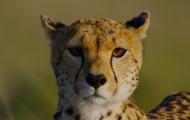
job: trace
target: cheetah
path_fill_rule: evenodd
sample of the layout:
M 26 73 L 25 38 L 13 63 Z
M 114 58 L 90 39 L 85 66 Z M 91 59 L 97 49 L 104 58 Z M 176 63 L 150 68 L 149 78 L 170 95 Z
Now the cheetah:
M 177 92 L 179 93 L 174 93 L 168 96 L 155 108 L 148 113 L 148 118 L 151 120 L 190 120 L 190 92 Z
M 146 37 L 146 33 L 148 29 L 150 21 L 150 13 L 147 11 L 143 11 L 137 16 L 128 21 L 124 25 L 114 20 L 106 18 L 98 19 L 81 19 L 68 26 L 60 22 L 52 20 L 48 17 L 44 15 L 41 16 L 42 25 L 47 35 L 51 42 L 51 60 L 53 69 L 57 80 L 59 100 L 58 103 L 58 109 L 53 118 L 55 120 L 128 120 L 173 119 L 173 108 L 169 103 L 173 104 L 172 100 L 165 106 L 164 104 L 160 105 L 146 115 L 145 113 L 129 100 L 129 98 L 137 86 L 139 81 L 138 74 L 141 67 L 143 54 L 142 53 L 143 50 L 142 45 L 142 39 Z M 185 112 L 189 110 L 189 98 L 184 92 L 184 95 L 187 100 L 188 106 L 183 102 L 180 106 L 184 106 L 186 111 L 180 111 Z M 167 116 L 161 115 L 166 113 L 171 114 Z M 178 120 L 177 113 L 175 119 Z M 177 104 L 181 102 L 180 101 L 175 103 Z M 165 112 L 169 110 L 170 112 Z

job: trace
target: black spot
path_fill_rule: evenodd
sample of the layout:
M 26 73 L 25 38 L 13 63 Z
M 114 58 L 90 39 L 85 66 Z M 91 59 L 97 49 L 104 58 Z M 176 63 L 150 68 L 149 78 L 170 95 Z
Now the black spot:
M 136 59 L 133 60 L 135 61 L 133 62 L 138 63 L 138 60 Z
M 176 112 L 180 114 L 182 114 L 180 115 L 185 114 L 185 111 L 184 110 L 180 110 L 178 111 Z
M 114 37 L 113 36 L 112 40 L 115 44 L 116 41 L 116 38 Z
M 137 84 L 132 84 L 132 87 L 135 87 L 136 85 Z
M 58 120 L 61 116 L 61 111 L 59 111 L 55 113 L 53 117 L 55 119 L 53 120 Z
M 148 116 L 152 119 L 156 119 L 157 117 L 153 115 L 149 116 L 151 115 Z
M 71 107 L 65 110 L 65 112 L 66 114 L 71 115 L 75 112 L 74 111 L 72 107 Z
M 103 120 L 104 117 L 102 116 L 101 115 L 100 120 Z
M 57 79 L 59 75 L 60 76 L 59 72 L 55 71 L 55 75 Z
M 80 120 L 80 116 L 78 114 L 76 117 L 75 115 L 75 120 Z
M 187 119 L 189 120 L 190 118 L 190 116 L 188 116 Z
M 99 42 L 101 42 L 100 38 L 97 38 L 97 40 L 96 44 L 97 48 L 99 48 L 101 43 Z
M 113 34 L 115 32 L 113 30 L 109 30 L 109 34 Z
M 121 120 L 122 118 L 122 116 L 120 114 L 117 119 L 117 120 Z
M 134 108 L 134 105 L 130 103 L 128 103 L 128 105 L 130 108 Z
M 60 61 L 56 62 L 55 66 L 57 67 L 61 64 L 58 62 Z
M 190 96 L 190 92 L 186 92 L 185 95 L 186 93 L 189 97 Z
M 112 113 L 112 111 L 108 111 L 107 116 L 110 116 Z
M 125 110 L 127 109 L 123 108 L 122 111 L 122 113 L 125 113 Z
M 141 110 L 140 111 L 140 112 L 144 117 L 145 113 Z

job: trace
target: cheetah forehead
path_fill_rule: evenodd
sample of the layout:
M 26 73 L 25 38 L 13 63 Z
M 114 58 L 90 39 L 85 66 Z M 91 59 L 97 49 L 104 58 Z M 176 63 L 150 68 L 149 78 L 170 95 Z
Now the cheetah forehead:
M 131 32 L 125 28 L 125 26 L 118 22 L 114 20 L 110 19 L 106 18 L 108 19 L 81 19 L 77 21 L 70 26 L 75 32 L 75 33 L 72 39 L 70 40 L 69 45 L 74 46 L 78 46 L 72 44 L 85 45 L 84 47 L 90 48 L 95 47 L 107 46 L 107 49 L 110 49 L 114 47 L 119 41 L 122 42 L 121 46 L 123 45 L 127 46 L 125 44 L 125 40 L 128 39 L 129 39 Z
M 97 19 L 93 18 L 88 18 L 90 19 L 84 18 L 86 19 L 80 19 L 72 24 L 71 26 L 74 26 L 78 24 L 82 25 L 86 25 L 101 26 L 106 26 L 112 28 L 112 29 L 117 26 L 117 27 L 120 26 L 121 28 L 122 24 L 115 20 L 108 18 L 101 18 Z
M 75 22 L 71 25 L 71 28 L 75 29 L 76 31 L 80 31 L 91 34 L 91 35 L 95 34 L 98 35 L 102 35 L 100 36 L 104 35 L 104 36 L 123 31 L 127 31 L 126 27 L 120 23 L 114 20 L 110 19 L 106 18 L 108 19 L 81 19 Z

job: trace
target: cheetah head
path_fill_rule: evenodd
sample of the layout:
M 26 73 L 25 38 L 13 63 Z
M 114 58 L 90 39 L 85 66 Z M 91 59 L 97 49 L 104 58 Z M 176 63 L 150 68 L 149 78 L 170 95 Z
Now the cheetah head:
M 103 105 L 111 103 L 117 103 L 125 100 L 132 94 L 136 87 L 138 82 L 138 73 L 140 69 L 142 61 L 142 47 L 141 40 L 146 36 L 146 32 L 149 25 L 149 13 L 145 11 L 136 17 L 128 21 L 124 25 L 118 22 L 110 19 L 81 19 L 75 22 L 69 26 L 64 25 L 63 23 L 54 21 L 43 14 L 41 18 L 43 26 L 47 34 L 51 41 L 52 55 L 52 64 L 57 80 L 59 91 L 60 96 L 74 104 L 78 104 L 82 103 L 96 105 Z

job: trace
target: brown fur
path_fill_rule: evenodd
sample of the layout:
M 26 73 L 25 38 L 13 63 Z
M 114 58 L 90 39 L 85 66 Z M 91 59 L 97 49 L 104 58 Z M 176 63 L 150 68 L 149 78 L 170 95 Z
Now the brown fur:
M 138 118 L 142 116 L 140 110 L 134 107 L 128 107 L 128 104 L 120 105 L 127 102 L 129 103 L 128 98 L 133 92 L 136 87 L 138 82 L 138 78 L 137 76 L 142 63 L 142 48 L 141 39 L 145 37 L 146 31 L 149 25 L 149 12 L 142 12 L 140 15 L 124 25 L 112 19 L 81 19 L 68 26 L 52 20 L 46 16 L 42 16 L 42 23 L 52 42 L 52 64 L 57 80 L 59 91 L 60 102 L 59 103 L 58 113 L 60 113 L 60 117 L 56 113 L 56 120 L 60 119 L 73 120 L 71 119 L 92 120 L 99 120 L 97 119 L 107 120 L 105 115 L 111 108 L 112 116 L 111 114 L 108 120 Z M 98 75 L 103 75 L 106 79 L 106 83 L 95 90 L 87 84 L 86 79 L 89 74 Z M 112 53 L 115 48 L 121 48 L 126 50 L 124 57 L 118 58 L 112 56 Z M 69 51 L 70 48 L 75 48 L 80 46 L 83 55 L 79 57 L 74 57 Z M 126 109 L 121 114 L 121 105 Z M 89 114 L 83 111 L 92 111 L 93 115 Z M 72 112 L 67 109 L 69 108 L 73 108 Z M 94 94 L 90 93 L 94 91 Z M 135 111 L 131 111 L 135 108 Z M 100 97 L 95 97 L 97 95 Z
M 166 99 L 157 107 L 146 115 L 136 106 L 128 100 L 129 96 L 132 94 L 136 87 L 138 82 L 138 75 L 142 62 L 142 40 L 145 36 L 149 25 L 149 12 L 143 12 L 138 16 L 128 21 L 127 21 L 125 25 L 111 19 L 81 19 L 75 22 L 71 25 L 67 26 L 59 22 L 54 21 L 43 15 L 41 18 L 43 26 L 48 35 L 51 40 L 52 54 L 52 64 L 57 80 L 59 96 L 58 110 L 54 116 L 54 120 L 149 120 L 147 119 L 156 120 L 181 120 L 190 119 L 190 93 L 181 93 L 170 96 Z M 89 74 L 93 74 L 95 76 L 102 75 L 106 78 L 106 82 L 99 87 L 95 89 L 86 81 Z M 121 48 L 127 51 L 123 57 L 119 58 L 114 57 L 112 53 L 115 48 Z M 82 52 L 80 56 L 78 57 L 72 55 L 69 50 L 72 48 L 81 48 L 76 53 Z
M 165 98 L 155 109 L 151 110 L 148 114 L 149 119 L 152 120 L 190 120 L 190 92 L 180 92 L 171 95 Z

